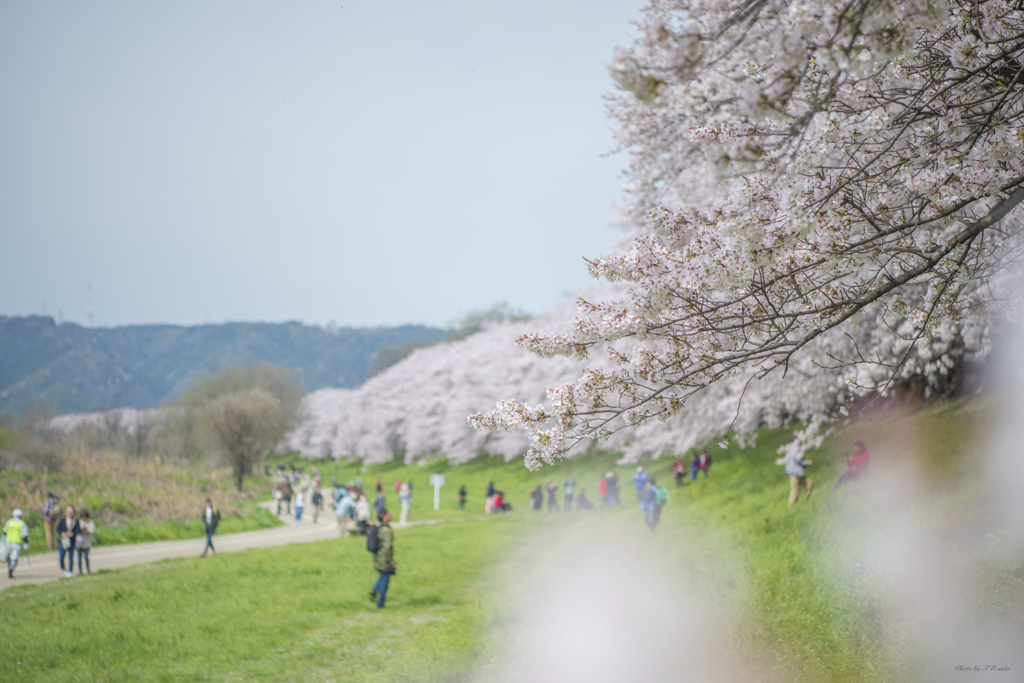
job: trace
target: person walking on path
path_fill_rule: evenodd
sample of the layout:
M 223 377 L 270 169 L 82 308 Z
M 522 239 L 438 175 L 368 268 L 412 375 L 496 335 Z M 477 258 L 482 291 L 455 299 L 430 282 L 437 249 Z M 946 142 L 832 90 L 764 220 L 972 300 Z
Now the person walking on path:
M 467 495 L 467 490 L 465 484 L 462 484 L 458 492 L 459 500 L 459 508 L 464 509 L 466 501 Z
M 359 497 L 356 502 L 356 511 L 357 535 L 365 535 L 369 525 L 371 510 L 366 494 L 359 491 L 358 493 Z
M 800 486 L 804 486 L 806 490 L 805 495 L 805 501 L 809 498 L 812 487 L 812 481 L 806 477 L 804 468 L 812 465 L 813 461 L 798 456 L 789 458 L 783 460 L 785 464 L 785 473 L 789 476 L 790 484 L 790 492 L 788 504 L 790 508 L 798 498 Z
M 295 506 L 295 517 L 296 521 L 301 521 L 303 513 L 305 501 L 305 491 L 301 489 L 296 493 Z
M 636 488 L 638 502 L 643 503 L 646 492 L 646 486 L 648 479 L 648 475 L 641 466 L 638 466 L 633 477 L 633 481 Z
M 375 528 L 374 532 L 368 539 L 368 548 L 373 549 L 373 566 L 378 571 L 379 577 L 370 592 L 370 600 L 376 602 L 377 609 L 382 609 L 385 605 L 386 594 L 389 586 L 390 576 L 394 574 L 397 566 L 394 560 L 394 553 L 393 532 L 389 524 L 391 516 L 388 510 L 384 507 L 378 514 L 379 523 Z M 374 536 L 376 540 L 376 548 L 369 548 Z
M 11 518 L 4 524 L 2 541 L 4 545 L 8 571 L 8 578 L 13 580 L 13 573 L 17 566 L 20 553 L 23 548 L 27 553 L 29 546 L 28 540 L 29 534 L 28 525 L 22 519 L 23 513 L 21 509 L 14 509 Z
M 285 509 L 286 514 L 291 514 L 291 502 L 293 491 L 291 484 L 286 481 L 282 490 L 283 498 L 285 504 L 286 510 Z
M 206 544 L 202 556 L 205 557 L 208 550 L 212 550 L 215 556 L 216 552 L 212 542 L 212 538 L 216 530 L 218 524 L 221 518 L 219 511 L 212 503 L 211 498 L 205 499 L 205 505 L 202 511 L 202 518 L 206 535 Z
M 575 479 L 571 473 L 567 475 L 564 486 L 564 512 L 571 512 L 573 504 L 573 502 Z
M 75 541 L 76 537 L 80 531 L 80 526 L 78 521 L 74 516 L 74 508 L 68 505 L 65 509 L 65 516 L 60 519 L 57 524 L 56 530 L 60 538 L 60 565 L 65 577 L 69 577 L 73 576 L 73 565 Z M 65 569 L 65 556 L 67 559 L 67 566 Z
M 712 459 L 708 451 L 704 449 L 698 457 L 698 469 L 703 471 L 706 479 L 709 473 L 710 466 L 712 463 Z
M 56 531 L 57 516 L 59 515 L 59 498 L 52 492 L 48 491 L 46 494 L 46 500 L 42 506 L 41 510 L 43 518 L 46 541 L 48 550 L 55 550 L 58 546 Z
M 323 507 L 323 497 L 320 486 L 317 486 L 313 493 L 311 501 L 313 512 L 313 522 L 317 524 L 319 514 Z
M 608 495 L 609 497 L 609 485 L 610 477 L 607 473 L 598 483 L 598 491 L 600 506 L 604 508 L 609 506 Z
M 493 504 L 493 500 L 495 489 L 493 481 L 490 481 L 488 485 L 486 492 L 485 505 L 485 514 L 490 514 L 492 509 Z
M 356 513 L 356 504 L 352 496 L 346 495 L 346 489 L 342 488 L 338 490 L 343 492 L 335 506 L 335 512 L 340 530 L 341 537 L 344 538 L 348 536 L 351 526 L 353 526 Z
M 279 516 L 281 515 L 282 504 L 283 500 L 283 484 L 279 484 L 273 491 L 273 497 L 276 503 L 276 515 Z
M 547 486 L 546 486 L 548 494 L 548 512 L 557 512 L 559 508 L 556 495 L 558 486 L 552 482 L 548 482 Z
M 835 491 L 840 485 L 857 478 L 866 473 L 870 457 L 865 445 L 862 441 L 856 441 L 854 447 L 853 452 L 847 455 L 845 459 L 848 467 L 847 471 L 842 474 L 836 482 L 833 488 Z
M 401 484 L 398 495 L 401 509 L 400 514 L 400 525 L 408 525 L 409 521 L 409 516 L 411 501 L 411 493 L 407 484 Z
M 677 487 L 681 487 L 685 479 L 687 466 L 686 462 L 684 458 L 678 458 L 673 461 L 673 467 L 672 471 Z
M 652 533 L 654 533 L 659 522 L 662 509 L 668 499 L 669 494 L 668 490 L 657 486 L 656 479 L 652 478 L 648 481 L 647 498 L 646 522 Z
M 80 518 L 80 533 L 76 540 L 76 546 L 78 557 L 79 576 L 83 573 L 83 566 L 87 573 L 91 574 L 91 568 L 89 562 L 89 555 L 95 530 L 95 522 L 91 520 L 90 515 L 88 511 L 83 511 Z

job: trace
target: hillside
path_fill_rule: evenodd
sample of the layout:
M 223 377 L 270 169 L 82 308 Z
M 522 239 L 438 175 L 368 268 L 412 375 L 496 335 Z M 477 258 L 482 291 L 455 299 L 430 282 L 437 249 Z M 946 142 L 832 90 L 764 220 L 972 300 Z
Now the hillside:
M 150 325 L 91 329 L 72 323 L 56 324 L 52 317 L 0 317 L 0 411 L 16 414 L 37 403 L 50 402 L 62 413 L 90 411 L 100 406 L 154 407 L 177 396 L 192 380 L 227 366 L 263 361 L 298 368 L 303 387 L 308 391 L 331 387 L 352 388 L 364 383 L 374 352 L 382 347 L 431 342 L 446 336 L 445 330 L 413 325 L 389 328 L 341 328 L 332 330 L 298 323 L 231 323 L 195 326 Z

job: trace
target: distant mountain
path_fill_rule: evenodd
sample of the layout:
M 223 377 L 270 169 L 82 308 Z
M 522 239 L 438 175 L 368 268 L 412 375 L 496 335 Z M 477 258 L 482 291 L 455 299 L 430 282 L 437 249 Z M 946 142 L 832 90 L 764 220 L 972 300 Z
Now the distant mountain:
M 91 411 L 101 406 L 155 407 L 176 397 L 194 380 L 224 367 L 261 361 L 298 368 L 304 388 L 309 391 L 328 387 L 353 388 L 364 383 L 374 352 L 383 347 L 400 347 L 416 342 L 427 344 L 443 338 L 449 333 L 441 329 L 411 325 L 388 328 L 350 328 L 328 329 L 297 323 L 231 323 L 185 327 L 165 325 L 87 328 L 71 323 L 56 324 L 52 317 L 0 317 L 0 411 L 18 415 L 33 404 L 51 402 L 61 413 Z

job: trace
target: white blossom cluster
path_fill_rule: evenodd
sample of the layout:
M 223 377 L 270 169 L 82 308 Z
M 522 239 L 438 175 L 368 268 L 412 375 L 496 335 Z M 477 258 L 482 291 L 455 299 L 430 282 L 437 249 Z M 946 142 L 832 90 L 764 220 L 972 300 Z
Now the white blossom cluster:
M 1024 11 L 1020 3 L 990 0 L 959 4 L 938 0 L 746 0 L 654 0 L 644 13 L 644 37 L 614 55 L 612 79 L 630 94 L 613 99 L 610 113 L 620 123 L 619 143 L 631 153 L 624 221 L 636 234 L 630 249 L 590 262 L 592 275 L 627 287 L 623 297 L 580 302 L 580 315 L 566 332 L 525 334 L 517 343 L 542 357 L 567 357 L 589 364 L 580 378 L 551 389 L 544 407 L 508 401 L 470 419 L 479 430 L 527 430 L 532 437 L 527 466 L 553 461 L 582 439 L 608 439 L 627 426 L 632 450 L 675 450 L 733 432 L 743 437 L 757 427 L 799 420 L 808 425 L 786 450 L 788 458 L 819 442 L 821 426 L 841 416 L 854 399 L 912 381 L 926 389 L 941 387 L 966 354 L 986 354 L 992 321 L 1009 314 L 1018 297 L 1019 235 L 1024 182 Z

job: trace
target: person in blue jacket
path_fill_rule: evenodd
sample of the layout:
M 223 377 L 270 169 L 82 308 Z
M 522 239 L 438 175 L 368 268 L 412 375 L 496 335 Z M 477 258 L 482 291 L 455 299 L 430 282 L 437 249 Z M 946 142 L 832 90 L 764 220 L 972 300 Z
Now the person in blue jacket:
M 641 466 L 638 466 L 633 477 L 633 481 L 636 488 L 638 501 L 642 504 L 645 497 L 645 490 L 648 479 L 648 475 Z

